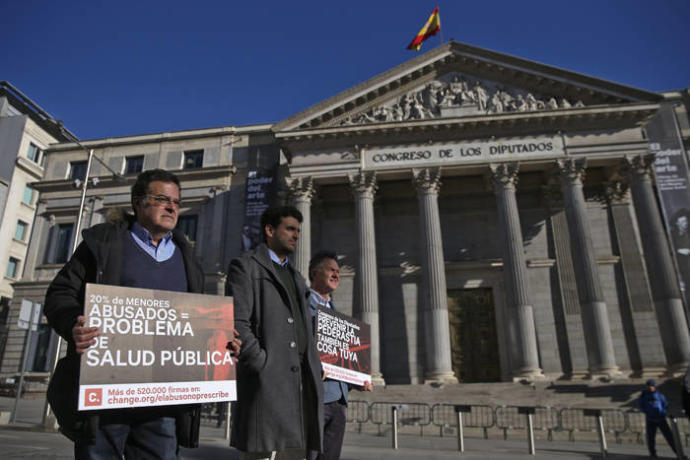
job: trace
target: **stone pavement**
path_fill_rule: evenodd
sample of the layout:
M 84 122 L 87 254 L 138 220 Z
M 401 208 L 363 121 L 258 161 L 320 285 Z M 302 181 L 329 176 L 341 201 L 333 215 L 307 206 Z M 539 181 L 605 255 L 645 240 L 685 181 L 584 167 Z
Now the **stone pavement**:
M 471 438 L 466 440 L 466 452 L 459 454 L 456 442 L 453 438 L 423 437 L 409 435 L 399 436 L 399 450 L 392 450 L 390 438 L 373 435 L 347 432 L 342 460 L 410 460 L 415 459 L 436 460 L 464 458 L 469 459 L 591 459 L 600 458 L 598 443 L 588 442 L 542 442 L 536 444 L 536 456 L 527 455 L 526 441 Z M 72 458 L 72 445 L 67 439 L 58 434 L 0 427 L 0 454 L 1 458 L 65 459 Z M 181 455 L 182 459 L 210 459 L 239 460 L 239 453 L 228 446 L 226 441 L 222 438 L 219 430 L 204 428 L 202 432 L 201 444 L 198 449 L 183 449 Z M 616 460 L 647 458 L 645 446 L 629 444 L 617 445 L 609 445 L 608 458 Z M 671 451 L 666 445 L 659 445 L 660 458 L 674 458 Z

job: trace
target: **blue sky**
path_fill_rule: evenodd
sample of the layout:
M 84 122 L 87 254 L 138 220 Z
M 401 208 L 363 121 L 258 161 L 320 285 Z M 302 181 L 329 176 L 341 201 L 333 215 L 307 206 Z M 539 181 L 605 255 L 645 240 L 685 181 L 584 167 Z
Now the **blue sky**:
M 110 137 L 197 128 L 277 122 L 417 55 L 405 49 L 436 5 L 440 5 L 443 39 L 451 39 L 651 91 L 690 88 L 690 0 L 475 1 L 295 1 L 177 1 L 139 0 L 101 1 L 0 0 L 0 80 L 8 80 L 83 139 Z M 438 36 L 425 43 L 421 51 L 432 49 L 440 43 Z

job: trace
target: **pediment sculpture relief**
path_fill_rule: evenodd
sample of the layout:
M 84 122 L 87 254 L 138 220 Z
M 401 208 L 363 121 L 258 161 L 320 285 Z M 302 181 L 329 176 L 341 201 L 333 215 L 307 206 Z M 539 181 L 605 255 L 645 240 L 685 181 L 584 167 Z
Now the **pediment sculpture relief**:
M 432 81 L 422 88 L 407 93 L 395 100 L 362 113 L 350 116 L 340 121 L 341 126 L 346 125 L 416 120 L 474 115 L 566 109 L 573 107 L 584 107 L 583 101 L 572 102 L 564 98 L 536 95 L 530 92 L 506 87 L 496 83 L 469 78 L 458 74 L 454 74 L 443 79 Z

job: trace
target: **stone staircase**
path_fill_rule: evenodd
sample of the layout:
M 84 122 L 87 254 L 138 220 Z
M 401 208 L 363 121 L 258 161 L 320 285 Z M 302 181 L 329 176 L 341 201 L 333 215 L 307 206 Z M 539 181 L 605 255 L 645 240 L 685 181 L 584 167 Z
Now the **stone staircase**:
M 438 386 L 428 385 L 390 385 L 383 387 L 376 387 L 373 392 L 350 391 L 350 399 L 370 402 L 425 403 L 431 405 L 438 403 L 499 406 L 505 405 L 518 406 L 539 406 L 585 408 L 603 408 L 631 409 L 636 408 L 636 401 L 644 387 L 645 379 L 622 379 L 605 382 L 597 380 L 565 380 L 543 381 L 528 384 L 499 382 L 494 383 L 451 384 Z M 668 398 L 671 412 L 681 414 L 681 378 L 666 380 L 656 379 L 658 389 Z

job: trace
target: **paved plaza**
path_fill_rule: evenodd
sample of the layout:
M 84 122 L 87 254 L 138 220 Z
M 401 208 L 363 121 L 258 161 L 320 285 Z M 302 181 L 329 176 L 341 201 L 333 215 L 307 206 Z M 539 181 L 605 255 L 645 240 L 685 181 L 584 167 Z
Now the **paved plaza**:
M 393 450 L 390 431 L 384 431 L 382 436 L 375 433 L 359 433 L 348 430 L 341 460 L 359 460 L 390 459 L 401 460 L 422 459 L 426 460 L 459 458 L 476 459 L 515 459 L 548 458 L 587 459 L 600 458 L 600 448 L 598 442 L 581 440 L 574 442 L 555 440 L 536 439 L 536 457 L 527 454 L 527 441 L 516 437 L 506 440 L 492 434 L 489 439 L 469 435 L 465 441 L 465 453 L 457 452 L 457 439 L 453 436 L 400 434 L 399 439 L 399 449 Z M 37 431 L 35 426 L 40 422 L 44 400 L 21 400 L 16 423 L 8 426 L 0 426 L 0 457 L 7 458 L 64 459 L 72 458 L 72 444 L 60 434 Z M 239 459 L 238 452 L 228 446 L 223 429 L 203 426 L 199 449 L 183 449 L 181 455 L 182 459 L 215 459 L 234 460 Z M 638 459 L 647 458 L 645 445 L 634 443 L 617 444 L 610 439 L 608 446 L 608 459 Z M 673 454 L 663 440 L 658 438 L 658 451 L 661 458 L 674 458 Z M 11 411 L 15 402 L 13 398 L 0 398 L 0 411 Z
M 536 442 L 536 456 L 528 456 L 526 442 L 511 440 L 467 438 L 465 445 L 466 449 L 461 455 L 457 450 L 457 444 L 454 438 L 424 437 L 403 434 L 399 439 L 399 449 L 393 450 L 391 446 L 391 439 L 373 434 L 360 434 L 347 432 L 342 460 L 358 460 L 391 459 L 402 460 L 423 459 L 427 460 L 459 458 L 474 459 L 528 459 L 535 458 L 550 459 L 589 459 L 600 458 L 598 443 L 590 442 Z M 58 434 L 19 429 L 0 427 L 0 450 L 3 458 L 65 459 L 72 458 L 72 445 L 67 439 Z M 202 431 L 201 446 L 197 449 L 183 449 L 181 457 L 185 459 L 214 459 L 235 460 L 240 458 L 238 452 L 227 445 L 220 430 L 206 428 Z M 614 444 L 609 446 L 607 459 L 638 459 L 647 458 L 645 445 L 633 444 Z M 666 445 L 660 445 L 659 454 L 661 458 L 675 458 Z

